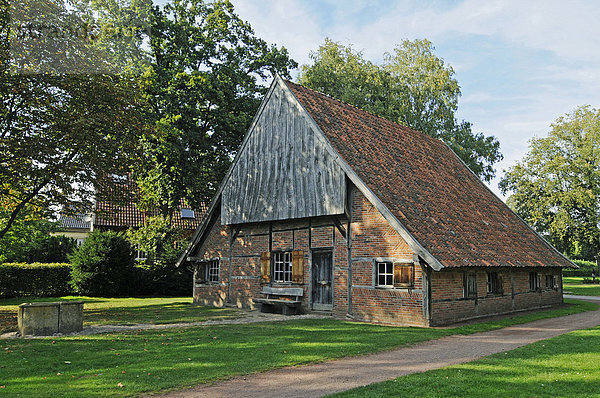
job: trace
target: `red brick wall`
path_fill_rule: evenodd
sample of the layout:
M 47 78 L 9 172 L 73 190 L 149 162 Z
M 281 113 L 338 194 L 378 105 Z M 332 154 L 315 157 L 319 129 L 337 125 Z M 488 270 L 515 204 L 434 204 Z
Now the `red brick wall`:
M 212 285 L 195 285 L 194 298 L 196 303 L 224 306 L 227 302 L 238 307 L 253 308 L 252 297 L 260 297 L 263 284 L 260 275 L 260 263 L 261 253 L 269 251 L 269 233 L 271 237 L 272 250 L 299 250 L 304 252 L 304 283 L 290 285 L 303 288 L 302 307 L 309 312 L 311 308 L 311 249 L 333 248 L 333 315 L 344 319 L 348 314 L 349 297 L 348 286 L 348 255 L 346 238 L 332 223 L 331 218 L 323 217 L 310 220 L 296 220 L 245 225 L 241 227 L 231 248 L 232 262 L 230 271 L 229 262 L 231 229 L 220 225 L 219 221 L 211 228 L 203 245 L 194 255 L 208 259 L 221 258 L 220 283 Z M 378 288 L 374 279 L 374 269 L 377 259 L 413 262 L 413 254 L 407 243 L 387 222 L 379 212 L 358 190 L 354 189 L 352 204 L 352 315 L 354 319 L 383 323 L 405 325 L 428 325 L 429 321 L 423 311 L 423 271 L 420 265 L 415 265 L 415 283 L 412 289 L 390 289 Z M 562 290 L 544 290 L 544 275 L 549 272 L 557 274 L 560 287 L 560 269 L 539 269 L 542 291 L 529 293 L 528 269 L 496 269 L 503 280 L 504 294 L 491 296 L 486 293 L 486 269 L 477 267 L 478 299 L 463 299 L 463 270 L 444 270 L 431 273 L 432 302 L 430 311 L 432 324 L 446 324 L 465 319 L 551 305 L 562 302 Z M 348 222 L 341 217 L 340 221 L 345 229 Z M 233 278 L 229 285 L 229 272 Z
M 471 268 L 459 269 L 448 269 L 432 273 L 431 289 L 432 293 L 432 325 L 440 325 L 452 323 L 472 318 L 508 313 L 522 310 L 533 309 L 555 305 L 562 303 L 562 291 L 561 270 L 557 268 L 513 268 L 475 269 Z M 465 272 L 477 274 L 477 298 L 463 298 L 463 276 Z M 497 272 L 502 281 L 502 294 L 487 294 L 487 272 Z M 540 277 L 541 285 L 540 289 L 536 291 L 530 291 L 529 278 L 529 272 L 537 272 Z M 545 277 L 548 273 L 557 277 L 558 289 L 545 289 Z
M 356 188 L 353 193 L 352 210 L 352 277 L 353 281 L 352 300 L 352 311 L 355 319 L 384 323 L 407 325 L 423 325 L 427 323 L 423 315 L 422 274 L 420 266 L 415 266 L 415 281 L 413 289 L 384 289 L 375 287 L 374 272 L 376 258 L 413 261 L 413 252 L 402 238 L 389 224 L 378 210 Z

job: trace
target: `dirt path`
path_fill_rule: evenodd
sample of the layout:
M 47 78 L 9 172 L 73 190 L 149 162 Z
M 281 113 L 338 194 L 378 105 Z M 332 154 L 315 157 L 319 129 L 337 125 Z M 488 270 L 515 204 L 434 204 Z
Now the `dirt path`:
M 307 319 L 330 318 L 330 316 L 315 314 L 296 315 L 292 318 L 285 315 L 273 313 L 262 313 L 257 310 L 251 311 L 240 311 L 241 316 L 223 319 L 208 320 L 204 321 L 161 324 L 145 324 L 123 325 L 86 325 L 81 332 L 71 333 L 67 335 L 57 334 L 50 336 L 21 336 L 16 332 L 11 332 L 0 335 L 0 339 L 13 339 L 17 338 L 26 339 L 37 339 L 50 337 L 71 336 L 76 336 L 107 333 L 119 332 L 135 330 L 156 330 L 202 326 L 255 323 L 258 322 L 271 322 L 288 321 L 291 319 Z
M 392 379 L 402 375 L 430 370 L 470 361 L 496 353 L 511 350 L 534 342 L 563 334 L 575 330 L 593 327 L 600 324 L 600 310 L 536 321 L 531 323 L 509 327 L 503 329 L 464 336 L 457 335 L 422 343 L 406 348 L 370 355 L 330 361 L 319 364 L 284 368 L 272 371 L 234 378 L 223 382 L 210 385 L 201 385 L 190 389 L 173 392 L 162 396 L 167 398 L 216 397 L 256 398 L 279 397 L 317 397 L 373 383 Z M 600 300 L 596 298 L 579 296 L 578 298 Z

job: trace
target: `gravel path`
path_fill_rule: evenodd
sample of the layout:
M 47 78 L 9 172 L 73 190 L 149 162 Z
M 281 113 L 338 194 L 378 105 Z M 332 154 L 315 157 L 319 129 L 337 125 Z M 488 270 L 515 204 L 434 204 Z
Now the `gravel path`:
M 234 318 L 196 322 L 161 324 L 146 324 L 124 325 L 95 325 L 85 326 L 81 332 L 72 333 L 67 335 L 57 334 L 51 337 L 71 336 L 75 336 L 119 332 L 133 330 L 160 330 L 165 329 L 215 325 L 234 324 L 240 324 L 260 322 L 270 322 L 285 321 L 301 319 L 331 318 L 330 316 L 314 314 L 298 315 L 292 317 L 280 314 L 270 313 L 262 313 L 258 310 L 250 311 L 240 311 L 241 316 Z M 29 339 L 40 338 L 46 338 L 51 336 L 28 336 L 22 337 L 16 332 L 11 332 L 0 335 L 0 339 L 19 338 Z
M 311 365 L 284 368 L 272 371 L 233 378 L 226 381 L 209 385 L 202 385 L 189 389 L 172 392 L 161 396 L 166 398 L 217 397 L 255 398 L 317 397 L 373 383 L 392 379 L 402 375 L 435 369 L 455 364 L 463 363 L 496 353 L 511 350 L 541 340 L 553 337 L 575 330 L 593 327 L 600 324 L 600 310 L 596 310 L 557 318 L 546 319 L 492 331 L 463 336 L 457 335 L 422 343 L 409 347 L 381 353 L 332 361 Z M 577 298 L 600 300 L 600 298 L 577 296 Z

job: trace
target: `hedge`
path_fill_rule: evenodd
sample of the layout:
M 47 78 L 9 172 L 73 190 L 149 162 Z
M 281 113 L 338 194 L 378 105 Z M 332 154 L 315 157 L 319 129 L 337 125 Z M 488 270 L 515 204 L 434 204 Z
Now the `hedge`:
M 30 264 L 22 263 L 4 263 L 0 265 L 0 297 L 4 298 L 32 296 L 41 297 L 45 296 L 54 297 L 72 294 L 73 292 L 69 284 L 71 277 L 70 273 L 71 269 L 70 264 L 64 263 L 34 263 Z
M 578 269 L 568 268 L 563 268 L 563 276 L 584 276 L 591 277 L 593 271 L 598 277 L 598 268 L 596 263 L 590 261 L 582 260 L 572 260 L 572 262 L 576 264 L 579 268 Z

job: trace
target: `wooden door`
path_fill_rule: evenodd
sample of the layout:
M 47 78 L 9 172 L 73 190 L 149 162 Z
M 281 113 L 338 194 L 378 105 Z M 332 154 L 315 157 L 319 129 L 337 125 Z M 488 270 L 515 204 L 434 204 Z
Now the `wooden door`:
M 333 274 L 332 253 L 331 251 L 314 251 L 312 254 L 312 308 L 315 310 L 332 310 L 333 306 L 333 291 L 332 278 Z

